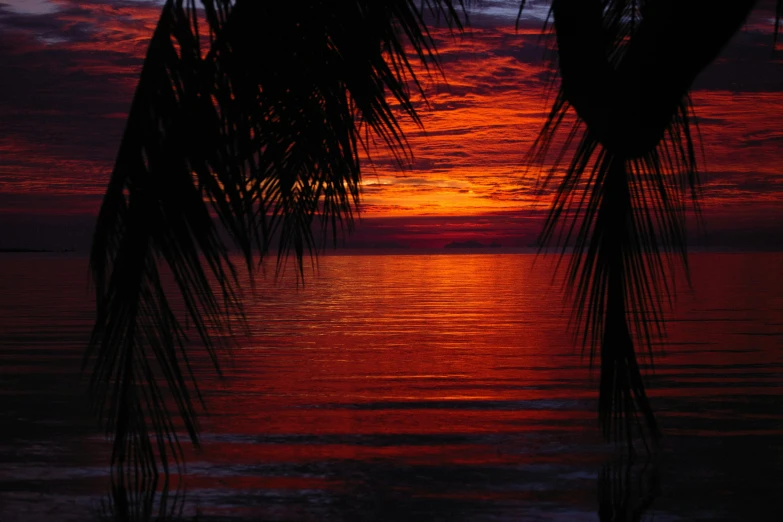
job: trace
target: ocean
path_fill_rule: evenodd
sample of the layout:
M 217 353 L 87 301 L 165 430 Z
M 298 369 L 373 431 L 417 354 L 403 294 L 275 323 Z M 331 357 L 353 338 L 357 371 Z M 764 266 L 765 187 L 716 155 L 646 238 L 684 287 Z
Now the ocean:
M 245 292 L 250 331 L 223 360 L 223 377 L 200 365 L 197 370 L 208 410 L 201 417 L 201 450 L 187 447 L 187 465 L 168 493 L 168 505 L 186 520 L 361 521 L 536 521 L 653 520 L 780 521 L 783 503 L 783 253 L 698 253 L 691 256 L 692 287 L 681 281 L 668 317 L 666 336 L 645 364 L 649 394 L 663 433 L 658 452 L 639 451 L 633 458 L 601 438 L 597 422 L 597 378 L 569 327 L 570 307 L 552 257 L 521 254 L 439 252 L 385 255 L 324 255 L 299 283 L 292 269 L 276 280 L 272 263 Z M 90 411 L 82 359 L 94 314 L 86 259 L 75 254 L 5 254 L 0 257 L 0 515 L 2 522 L 96 520 L 111 510 L 108 443 Z

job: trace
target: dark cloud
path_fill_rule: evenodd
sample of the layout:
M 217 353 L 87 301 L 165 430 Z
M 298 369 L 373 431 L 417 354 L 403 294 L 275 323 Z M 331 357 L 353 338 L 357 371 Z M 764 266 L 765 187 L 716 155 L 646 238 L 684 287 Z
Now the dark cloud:
M 771 32 L 772 26 L 759 26 L 767 30 L 747 29 L 739 32 L 717 59 L 697 79 L 694 84 L 694 90 L 723 90 L 739 92 L 777 92 L 783 90 L 783 51 L 774 52 L 773 39 Z
M 6 209 L 29 205 L 28 210 L 48 208 L 47 196 L 57 194 L 76 196 L 80 193 L 100 194 L 104 189 L 120 139 L 141 62 L 142 49 L 151 34 L 150 25 L 157 15 L 158 7 L 136 2 L 60 2 L 52 13 L 23 13 L 0 5 L 0 162 L 0 191 L 4 192 Z M 68 200 L 55 207 L 63 212 L 96 212 L 97 201 L 87 210 L 73 199 L 69 209 Z M 17 198 L 13 206 L 8 198 Z

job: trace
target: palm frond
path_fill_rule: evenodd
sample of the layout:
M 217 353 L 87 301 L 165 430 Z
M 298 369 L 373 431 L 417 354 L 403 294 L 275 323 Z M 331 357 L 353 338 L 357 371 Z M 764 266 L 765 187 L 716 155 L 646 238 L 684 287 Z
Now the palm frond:
M 413 61 L 424 64 L 425 71 L 438 68 L 435 45 L 423 18 L 431 12 L 444 18 L 452 28 L 461 29 L 461 0 L 359 0 L 340 2 L 263 2 L 248 0 L 167 0 L 147 54 L 111 179 L 98 217 L 90 261 L 96 288 L 97 319 L 84 363 L 91 369 L 91 391 L 96 411 L 113 442 L 112 465 L 120 489 L 147 482 L 183 459 L 179 436 L 183 429 L 194 444 L 198 445 L 197 407 L 202 400 L 188 359 L 191 346 L 201 344 L 217 368 L 220 352 L 231 346 L 230 330 L 235 320 L 243 318 L 238 274 L 229 254 L 232 245 L 239 249 L 252 276 L 255 258 L 264 256 L 276 241 L 279 262 L 291 251 L 300 260 L 317 249 L 313 227 L 319 220 L 323 232 L 334 237 L 351 226 L 359 196 L 361 173 L 358 149 L 369 136 L 379 137 L 400 159 L 410 154 L 397 116 L 401 113 L 419 122 L 410 88 L 422 90 Z M 187 324 L 197 333 L 191 339 Z
M 167 476 L 162 481 L 154 477 L 148 477 L 148 480 L 134 483 L 121 483 L 112 481 L 110 493 L 100 503 L 96 519 L 100 521 L 111 522 L 148 522 L 152 520 L 162 522 L 187 520 L 184 514 L 186 493 L 181 482 L 172 489 Z
M 208 104 L 197 96 L 200 79 L 200 48 L 189 16 L 181 4 L 167 3 L 152 39 L 112 177 L 98 218 L 90 261 L 96 287 L 97 317 L 85 362 L 91 363 L 91 391 L 99 417 L 113 441 L 112 469 L 133 471 L 136 481 L 155 475 L 158 458 L 167 471 L 169 459 L 180 463 L 182 455 L 177 437 L 178 427 L 170 415 L 163 414 L 172 408 L 166 401 L 172 399 L 184 428 L 195 442 L 198 428 L 193 397 L 200 399 L 195 381 L 187 376 L 187 336 L 180 318 L 174 312 L 162 280 L 159 261 L 165 262 L 178 287 L 189 317 L 214 360 L 222 340 L 211 337 L 208 329 L 224 323 L 225 312 L 236 307 L 236 297 L 230 284 L 235 272 L 213 223 L 203 187 L 193 179 L 210 176 L 208 162 L 198 143 L 217 133 L 210 126 Z M 200 256 L 219 281 L 223 281 L 224 299 L 222 304 L 214 293 Z
M 654 520 L 654 516 L 647 512 L 655 500 L 661 493 L 659 475 L 657 464 L 651 455 L 647 455 L 643 461 L 637 462 L 632 458 L 622 457 L 616 460 L 607 461 L 602 468 L 598 480 L 599 518 L 600 522 L 613 522 L 617 521 L 632 522 L 640 522 L 644 520 Z
M 549 154 L 559 132 L 566 132 L 552 170 L 544 181 L 549 185 L 556 183 L 554 200 L 540 238 L 540 242 L 573 249 L 566 282 L 574 291 L 574 318 L 592 362 L 600 355 L 599 420 L 606 437 L 620 441 L 624 435 L 632 447 L 631 433 L 635 418 L 644 437 L 656 440 L 660 433 L 645 391 L 634 342 L 641 339 L 651 357 L 653 338 L 663 332 L 663 302 L 670 294 L 670 277 L 676 253 L 687 271 L 684 195 L 689 191 L 697 208 L 698 189 L 697 164 L 691 122 L 692 106 L 687 91 L 698 73 L 711 61 L 744 21 L 755 1 L 739 1 L 711 11 L 707 1 L 680 3 L 669 0 L 554 0 L 552 6 L 562 84 L 557 98 L 530 156 L 540 162 Z M 576 113 L 577 120 L 570 128 L 562 129 L 570 108 Z M 569 164 L 562 175 L 556 175 L 561 162 Z

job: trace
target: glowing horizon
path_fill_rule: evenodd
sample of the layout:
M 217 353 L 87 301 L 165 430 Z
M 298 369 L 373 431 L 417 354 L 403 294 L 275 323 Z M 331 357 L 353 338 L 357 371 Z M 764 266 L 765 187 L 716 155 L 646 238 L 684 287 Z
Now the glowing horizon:
M 418 103 L 424 130 L 401 118 L 414 158 L 409 170 L 398 171 L 392 158 L 380 148 L 371 147 L 373 161 L 364 163 L 359 227 L 350 242 L 398 242 L 416 246 L 482 238 L 525 246 L 534 235 L 548 198 L 540 193 L 538 169 L 526 169 L 525 157 L 543 122 L 552 97 L 551 68 L 544 60 L 545 48 L 539 41 L 541 22 L 538 10 L 516 30 L 502 1 L 473 14 L 473 25 L 464 36 L 453 36 L 445 29 L 434 30 L 448 87 L 434 77 L 427 87 L 428 106 Z M 35 9 L 22 10 L 19 2 L 0 10 L 0 50 L 13 74 L 0 103 L 0 124 L 5 131 L 0 140 L 0 217 L 3 223 L 21 223 L 33 215 L 42 223 L 72 216 L 95 216 L 105 188 L 148 41 L 157 20 L 159 5 L 153 2 L 83 4 L 70 0 L 37 3 Z M 758 10 L 722 55 L 696 82 L 693 98 L 705 153 L 701 165 L 704 197 L 701 203 L 707 223 L 778 235 L 783 195 L 777 160 L 783 133 L 776 125 L 783 110 L 779 56 L 771 57 L 773 25 L 764 10 Z

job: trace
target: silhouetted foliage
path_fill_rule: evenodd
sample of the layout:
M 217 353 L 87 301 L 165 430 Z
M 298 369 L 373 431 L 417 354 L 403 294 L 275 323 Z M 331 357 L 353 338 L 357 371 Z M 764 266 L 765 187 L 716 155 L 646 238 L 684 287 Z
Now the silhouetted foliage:
M 531 154 L 534 161 L 544 161 L 561 131 L 565 136 L 545 185 L 555 185 L 555 198 L 540 238 L 542 243 L 573 249 L 566 282 L 574 294 L 574 317 L 592 362 L 600 357 L 599 420 L 605 436 L 619 441 L 624 436 L 632 449 L 632 424 L 637 418 L 644 438 L 658 439 L 659 429 L 646 395 L 634 341 L 644 343 L 651 357 L 653 337 L 660 334 L 663 326 L 662 304 L 670 295 L 670 278 L 676 266 L 674 256 L 678 256 L 687 272 L 685 213 L 688 192 L 697 214 L 699 186 L 689 90 L 698 73 L 711 62 L 744 22 L 756 0 L 737 0 L 716 6 L 710 1 L 642 0 L 553 0 L 551 14 L 556 39 L 561 85 L 552 109 Z M 571 108 L 577 119 L 570 128 L 562 128 Z M 561 175 L 559 167 L 564 162 L 567 166 Z
M 152 38 L 97 224 L 90 261 L 96 287 L 97 317 L 86 358 L 96 411 L 113 442 L 112 467 L 116 491 L 149 491 L 159 472 L 184 459 L 177 433 L 183 431 L 198 446 L 197 409 L 201 396 L 189 362 L 189 346 L 201 343 L 218 369 L 220 352 L 232 346 L 231 327 L 243 322 L 238 270 L 229 256 L 230 246 L 238 248 L 251 275 L 257 261 L 276 248 L 279 266 L 291 251 L 299 261 L 317 250 L 315 229 L 333 239 L 352 226 L 361 177 L 360 150 L 379 139 L 402 161 L 411 156 L 397 117 L 400 112 L 420 124 L 410 89 L 424 96 L 413 62 L 437 71 L 436 49 L 424 18 L 433 14 L 458 31 L 464 24 L 463 0 L 362 0 L 291 2 L 243 0 L 167 0 Z M 535 160 L 546 157 L 559 131 L 566 132 L 565 146 L 557 155 L 567 165 L 562 176 L 555 167 L 546 182 L 556 185 L 556 197 L 541 237 L 543 242 L 575 247 L 567 281 L 575 293 L 575 315 L 592 358 L 601 357 L 599 418 L 606 436 L 631 439 L 632 420 L 640 412 L 653 439 L 659 433 L 638 366 L 635 341 L 648 342 L 662 325 L 661 306 L 668 292 L 668 254 L 678 254 L 687 267 L 684 218 L 687 191 L 695 205 L 698 182 L 688 91 L 694 79 L 742 24 L 756 0 L 734 0 L 720 5 L 704 0 L 554 0 L 552 10 L 561 77 L 560 91 L 533 151 Z M 561 129 L 570 108 L 578 115 L 573 128 Z M 173 296 L 162 281 L 169 274 L 176 288 Z M 189 338 L 185 325 L 192 324 L 196 339 Z M 177 313 L 173 301 L 181 301 L 184 312 Z
M 411 60 L 419 61 L 427 71 L 437 65 L 434 44 L 423 19 L 427 13 L 439 16 L 454 28 L 461 29 L 460 0 L 356 0 L 336 2 L 266 2 L 251 0 L 168 0 L 163 10 L 150 44 L 110 182 L 98 218 L 90 261 L 96 287 L 97 318 L 84 364 L 91 369 L 91 391 L 99 417 L 113 441 L 112 468 L 118 490 L 155 478 L 160 467 L 168 475 L 170 462 L 181 463 L 183 454 L 177 434 L 183 427 L 193 444 L 198 445 L 197 403 L 202 400 L 189 363 L 190 340 L 183 323 L 189 322 L 217 368 L 220 350 L 230 347 L 232 322 L 243 317 L 236 270 L 220 231 L 241 251 L 252 276 L 254 256 L 265 257 L 275 237 L 279 263 L 291 251 L 300 260 L 315 249 L 314 222 L 333 236 L 351 226 L 361 173 L 359 150 L 379 138 L 402 160 L 409 154 L 394 106 L 419 123 L 411 97 L 410 83 L 423 95 Z M 185 311 L 177 315 L 163 281 L 163 269 L 172 276 Z
M 632 458 L 622 457 L 615 461 L 607 461 L 599 473 L 598 487 L 599 521 L 604 522 L 639 522 L 646 519 L 645 515 L 655 500 L 660 494 L 660 488 L 657 464 L 652 455 L 648 454 L 639 463 Z

